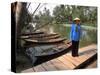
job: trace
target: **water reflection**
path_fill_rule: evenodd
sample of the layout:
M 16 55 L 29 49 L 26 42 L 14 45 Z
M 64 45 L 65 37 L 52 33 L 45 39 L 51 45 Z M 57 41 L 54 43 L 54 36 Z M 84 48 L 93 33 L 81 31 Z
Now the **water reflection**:
M 91 29 L 86 29 L 82 28 L 82 36 L 80 42 L 80 47 L 87 46 L 87 45 L 95 43 L 96 45 L 97 41 L 97 30 Z M 49 25 L 50 31 L 50 32 L 54 33 L 52 32 L 58 33 L 63 37 L 69 40 L 70 38 L 70 26 L 66 26 L 66 27 L 62 24 L 56 24 L 52 25 Z

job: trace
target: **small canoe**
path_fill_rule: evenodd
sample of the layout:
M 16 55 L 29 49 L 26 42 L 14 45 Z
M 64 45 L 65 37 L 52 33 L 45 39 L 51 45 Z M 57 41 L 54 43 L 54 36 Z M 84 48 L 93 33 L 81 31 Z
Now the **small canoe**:
M 48 37 L 56 35 L 59 35 L 57 33 L 47 34 L 45 32 L 45 34 L 33 35 L 29 37 L 31 38 L 32 37 L 37 38 L 41 38 Z
M 66 45 L 61 45 L 63 46 L 54 47 L 46 49 L 39 53 L 35 53 L 35 56 L 38 57 L 50 56 L 51 55 L 62 52 L 63 51 L 68 49 L 66 48 L 70 47 Z
M 44 34 L 44 32 L 34 32 L 32 33 L 22 33 L 21 36 L 33 35 L 42 34 Z
M 20 39 L 24 39 L 33 38 L 41 38 L 54 36 L 59 34 L 54 33 L 50 34 L 43 33 L 45 34 L 43 34 L 31 35 L 24 35 L 20 37 Z
M 41 38 L 41 39 L 36 40 L 32 39 L 24 39 L 26 42 L 31 43 L 52 43 L 61 42 L 67 39 L 63 38 L 59 38 L 49 39 L 46 40 Z
M 71 45 L 70 43 L 70 45 L 63 43 L 59 43 L 61 44 L 48 45 L 41 45 L 29 48 L 28 50 L 27 48 L 27 53 L 30 53 L 27 55 L 30 55 L 36 57 L 44 57 L 54 55 L 68 49 Z
M 52 36 L 40 38 L 35 38 L 33 37 L 29 39 L 38 40 L 46 40 L 58 38 L 61 36 L 59 35 L 52 35 Z

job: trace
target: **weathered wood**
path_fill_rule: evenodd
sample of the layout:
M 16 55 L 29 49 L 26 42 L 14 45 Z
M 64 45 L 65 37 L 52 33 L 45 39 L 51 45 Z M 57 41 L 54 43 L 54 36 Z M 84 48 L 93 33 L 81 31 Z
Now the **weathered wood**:
M 58 38 L 61 36 L 59 35 L 53 35 L 49 36 L 40 38 L 31 37 L 30 39 L 37 40 L 46 40 Z
M 35 40 L 29 39 L 25 39 L 26 42 L 35 43 L 50 43 L 61 42 L 65 40 L 65 38 L 55 38 L 55 39 L 43 40 Z
M 88 59 L 84 61 L 80 64 L 73 69 L 81 69 L 88 65 L 92 62 L 97 59 L 97 53 L 96 53 Z
M 35 72 L 34 69 L 35 68 L 31 68 L 21 71 L 21 73 L 26 73 L 31 72 Z
M 28 36 L 21 36 L 20 39 L 27 39 L 31 36 L 26 35 Z
M 45 33 L 44 34 L 32 35 L 30 35 L 30 37 L 39 38 L 48 37 L 56 35 L 59 35 L 56 33 L 49 34 Z
M 66 60 L 70 61 L 72 64 L 76 66 L 79 65 L 79 62 L 72 58 L 74 57 L 67 55 L 68 56 L 64 55 L 62 56 L 66 59 L 64 60 Z
M 54 46 L 53 45 L 48 47 L 48 48 L 45 48 L 45 46 L 42 47 L 41 45 L 40 48 L 38 49 L 38 47 L 35 47 L 36 50 L 37 50 L 37 53 L 35 53 L 35 55 L 36 57 L 48 56 L 49 55 L 49 56 L 54 54 L 59 53 L 65 50 L 67 50 L 67 48 L 69 48 L 70 47 L 64 44 L 60 45 L 58 44 L 58 45 L 54 45 Z M 58 45 L 59 45 L 59 46 Z M 43 47 L 44 47 L 44 48 Z M 41 50 L 40 50 L 41 49 Z
M 53 36 L 54 36 L 58 37 L 58 35 L 58 34 L 54 33 L 50 34 L 44 33 L 40 33 L 42 34 L 33 34 L 21 35 L 20 39 L 34 39 L 38 38 L 37 39 L 47 38 L 51 37 L 50 38 Z M 59 36 L 60 36 L 61 35 L 59 35 Z M 56 35 L 57 35 L 57 36 L 56 36 Z
M 34 35 L 44 34 L 44 32 L 33 32 L 31 33 L 22 33 L 21 36 L 23 36 Z
M 70 68 L 68 67 L 60 61 L 58 59 L 54 59 L 50 61 L 57 69 L 58 70 L 68 70 Z
M 74 65 L 69 61 L 65 59 L 65 58 L 61 56 L 60 58 L 59 56 L 58 60 L 62 61 L 60 62 L 63 63 L 70 69 L 72 69 L 76 66 Z
M 50 60 L 66 53 L 69 51 L 70 46 L 64 44 L 64 43 L 56 43 L 54 45 L 52 44 L 49 45 L 47 44 L 47 45 L 39 45 L 34 47 L 31 47 L 29 49 L 27 48 L 26 53 L 28 57 L 30 58 L 31 61 L 32 61 L 32 63 L 35 66 L 42 63 L 41 63 Z M 36 61 L 34 62 L 34 60 Z M 48 59 L 48 58 L 50 58 Z M 48 49 L 49 49 L 49 50 Z M 35 59 L 36 59 L 36 60 Z
M 94 59 L 96 55 L 97 57 L 97 45 L 94 44 L 86 47 L 84 47 L 79 49 L 79 56 L 77 57 L 72 57 L 70 53 L 70 56 L 69 54 L 65 54 L 61 56 L 51 60 L 47 62 L 43 63 L 37 66 L 40 66 L 41 65 L 43 69 L 44 67 L 45 71 L 49 71 L 62 70 L 76 69 L 79 68 L 87 63 L 89 63 L 89 59 L 90 61 L 93 57 Z M 35 68 L 37 67 L 32 67 Z M 38 70 L 41 71 L 43 70 Z
M 67 54 L 63 55 L 67 60 L 76 65 L 76 67 L 73 68 L 75 68 L 80 65 L 81 66 L 83 63 L 86 62 L 87 60 L 90 60 L 90 58 L 92 58 L 93 56 L 96 55 L 97 52 L 96 51 L 97 51 L 97 46 L 93 44 L 93 45 L 88 46 L 83 48 L 79 49 L 79 57 L 72 57 L 73 56 L 67 55 Z M 81 64 L 81 65 L 80 64 Z
M 66 54 L 57 58 L 49 61 L 50 62 L 57 68 L 57 70 L 63 69 L 63 70 L 67 70 L 67 69 L 75 69 L 77 67 L 85 63 L 83 63 L 91 59 L 90 58 L 92 58 L 96 54 L 96 45 L 91 45 L 92 46 L 84 47 L 84 48 L 82 48 L 79 50 L 79 55 L 80 53 L 84 53 L 83 55 L 81 55 L 79 57 L 73 57 L 71 55 L 68 55 Z M 63 67 L 59 67 L 59 65 L 62 65 Z M 91 50 L 91 47 L 93 51 L 90 51 Z M 88 56 L 87 53 L 89 51 Z M 59 62 L 59 65 L 58 65 Z M 81 49 L 82 49 L 82 50 Z M 86 51 L 86 52 L 85 51 Z M 85 52 L 85 53 L 84 52 Z M 44 64 L 44 63 L 43 64 Z
M 34 71 L 39 72 L 46 71 L 44 67 L 41 65 L 37 65 L 39 66 L 34 67 Z
M 42 64 L 43 67 L 48 71 L 53 71 L 57 70 L 56 66 L 55 68 L 54 65 L 49 61 L 47 62 Z

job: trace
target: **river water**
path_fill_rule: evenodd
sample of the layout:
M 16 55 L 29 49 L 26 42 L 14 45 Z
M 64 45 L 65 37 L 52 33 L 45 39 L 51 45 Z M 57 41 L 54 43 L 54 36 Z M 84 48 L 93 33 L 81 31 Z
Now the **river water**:
M 82 47 L 92 44 L 97 44 L 97 28 L 95 27 L 96 28 L 91 27 L 85 28 L 85 26 L 82 26 L 82 36 L 80 42 L 80 47 Z M 48 32 L 53 33 L 53 32 L 57 33 L 61 35 L 61 37 L 63 37 L 69 40 L 70 40 L 70 32 L 71 26 L 65 26 L 62 24 L 52 24 L 54 25 L 49 25 L 45 28 L 43 29 L 46 29 Z M 86 27 L 87 27 L 87 26 L 86 25 Z

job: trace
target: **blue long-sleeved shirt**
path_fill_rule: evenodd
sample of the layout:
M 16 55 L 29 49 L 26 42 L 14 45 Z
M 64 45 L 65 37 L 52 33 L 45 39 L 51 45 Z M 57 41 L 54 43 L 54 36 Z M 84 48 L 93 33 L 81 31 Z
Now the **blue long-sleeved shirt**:
M 72 24 L 70 34 L 70 40 L 79 41 L 81 36 L 81 26 L 80 25 Z

